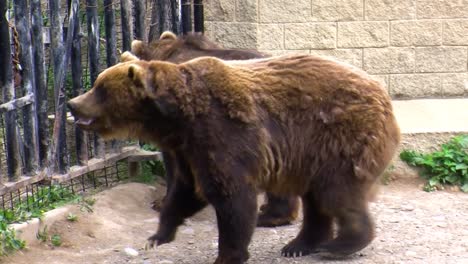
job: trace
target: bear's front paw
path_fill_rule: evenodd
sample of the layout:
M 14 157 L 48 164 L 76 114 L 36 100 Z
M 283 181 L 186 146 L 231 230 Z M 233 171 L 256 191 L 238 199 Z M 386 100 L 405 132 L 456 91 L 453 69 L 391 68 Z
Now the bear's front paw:
M 154 200 L 151 204 L 151 208 L 156 211 L 160 212 L 163 206 L 164 200 L 165 199 L 160 200 L 162 199 L 158 199 Z
M 157 233 L 156 234 L 148 238 L 148 242 L 147 246 L 144 247 L 147 248 L 153 248 L 154 246 L 158 246 L 163 244 L 168 243 L 174 240 L 174 235 L 164 236 Z
M 295 239 L 289 243 L 285 246 L 283 248 L 281 251 L 281 255 L 285 257 L 300 257 L 311 254 L 316 252 L 315 246 L 311 244 L 299 239 Z
M 286 215 L 283 216 L 273 215 L 268 212 L 264 211 L 259 214 L 257 220 L 257 227 L 274 227 L 278 226 L 291 225 L 293 220 L 293 217 Z

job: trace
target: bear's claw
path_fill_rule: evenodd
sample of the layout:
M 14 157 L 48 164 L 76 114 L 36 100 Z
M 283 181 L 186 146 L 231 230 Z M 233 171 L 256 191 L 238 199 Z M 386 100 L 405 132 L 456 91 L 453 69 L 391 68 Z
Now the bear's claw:
M 281 255 L 284 257 L 289 257 L 287 258 L 296 257 L 300 257 L 314 253 L 317 251 L 314 245 L 312 244 L 306 243 L 300 240 L 296 239 L 285 245 L 281 251 Z

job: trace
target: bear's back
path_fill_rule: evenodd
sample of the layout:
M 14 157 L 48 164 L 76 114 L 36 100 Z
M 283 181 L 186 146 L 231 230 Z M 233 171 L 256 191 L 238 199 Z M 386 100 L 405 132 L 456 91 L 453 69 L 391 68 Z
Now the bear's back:
M 290 117 L 297 114 L 301 115 L 305 111 L 311 111 L 318 115 L 322 112 L 322 119 L 336 119 L 336 113 L 349 112 L 342 117 L 353 118 L 361 112 L 386 112 L 391 111 L 390 97 L 380 83 L 373 79 L 363 71 L 355 67 L 329 59 L 317 56 L 307 55 L 287 55 L 268 58 L 239 61 L 224 61 L 210 57 L 203 57 L 192 60 L 184 64 L 190 66 L 203 81 L 212 94 L 232 94 L 226 98 L 232 102 L 238 99 L 244 101 L 237 104 L 246 106 L 250 104 L 252 108 L 256 104 L 272 114 L 279 116 L 285 115 Z M 360 123 L 371 122 L 374 117 L 364 118 L 360 116 L 354 123 Z

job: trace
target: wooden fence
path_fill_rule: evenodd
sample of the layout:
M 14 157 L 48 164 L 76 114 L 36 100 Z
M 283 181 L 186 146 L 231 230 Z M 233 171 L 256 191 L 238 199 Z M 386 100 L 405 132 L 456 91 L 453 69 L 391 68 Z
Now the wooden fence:
M 128 159 L 131 164 L 140 160 L 160 158 L 158 153 L 142 152 L 136 144 L 118 142 L 104 143 L 98 136 L 82 131 L 73 125 L 73 118 L 67 113 L 66 100 L 82 93 L 92 85 L 101 70 L 118 62 L 119 53 L 130 49 L 131 41 L 135 38 L 143 39 L 148 26 L 148 1 L 128 0 L 68 0 L 65 6 L 60 0 L 14 0 L 6 1 L 2 0 L 0 5 L 0 86 L 2 93 L 0 108 L 0 196 L 4 194 L 45 179 L 50 179 L 58 182 L 65 181 L 94 170 L 101 169 L 123 159 Z

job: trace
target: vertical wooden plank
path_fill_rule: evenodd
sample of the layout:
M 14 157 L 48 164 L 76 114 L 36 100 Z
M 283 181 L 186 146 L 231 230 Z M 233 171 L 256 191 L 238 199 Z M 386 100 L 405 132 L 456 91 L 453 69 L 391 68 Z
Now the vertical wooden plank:
M 182 33 L 185 34 L 192 31 L 191 9 L 191 0 L 182 0 L 182 6 L 181 10 L 182 16 Z
M 117 50 L 116 28 L 115 27 L 115 15 L 113 3 L 113 0 L 104 0 L 104 22 L 105 26 L 106 46 L 106 58 L 107 66 L 109 67 L 118 63 Z M 117 151 L 119 147 L 118 141 L 114 140 L 110 142 L 111 144 L 112 151 Z
M 131 9 L 130 0 L 122 0 L 120 1 L 121 7 L 121 20 L 122 33 L 123 51 L 127 51 L 131 50 L 131 43 L 133 39 L 132 30 L 132 15 Z
M 204 33 L 204 16 L 203 1 L 201 0 L 194 0 L 194 31 Z
M 54 80 L 55 117 L 53 131 L 52 142 L 49 155 L 51 166 L 53 171 L 61 173 L 66 173 L 66 134 L 65 127 L 66 117 L 64 104 L 65 98 L 64 82 L 66 69 L 66 61 L 65 50 L 62 39 L 63 39 L 62 22 L 60 6 L 61 0 L 49 0 L 50 39 L 51 41 L 51 52 L 53 60 Z
M 15 94 L 13 82 L 13 74 L 11 58 L 10 36 L 9 27 L 7 19 L 7 9 L 8 11 L 7 1 L 0 1 L 0 65 L 2 65 L 2 70 L 0 70 L 0 87 L 2 90 L 3 101 L 5 102 L 9 101 L 15 97 Z M 5 142 L 7 154 L 7 169 L 8 179 L 11 181 L 16 181 L 20 173 L 20 160 L 18 143 L 17 139 L 16 122 L 16 111 L 10 111 L 5 113 L 5 136 L 6 142 Z
M 74 32 L 74 22 L 78 14 L 79 0 L 72 0 L 69 15 L 69 23 L 67 33 L 65 47 L 62 42 L 62 26 L 60 22 L 60 0 L 49 0 L 51 28 L 51 46 L 54 63 L 54 90 L 56 98 L 55 99 L 55 116 L 53 134 L 53 143 L 51 149 L 51 154 L 50 156 L 52 169 L 61 173 L 66 173 L 67 159 L 67 154 L 65 126 L 66 116 L 66 96 L 64 84 L 68 63 L 71 55 L 72 43 Z
M 182 31 L 180 30 L 179 7 L 179 1 L 163 0 L 157 1 L 152 1 L 151 22 L 148 37 L 149 42 L 157 40 L 162 33 L 167 30 L 171 31 L 176 34 L 178 34 Z
M 141 167 L 140 162 L 128 162 L 128 177 L 131 179 L 136 177 L 141 174 Z
M 20 52 L 20 56 L 19 60 L 22 67 L 22 85 L 25 95 L 35 93 L 35 84 L 32 53 L 32 45 L 30 31 L 30 18 L 27 0 L 15 0 L 14 3 L 15 18 L 16 28 L 18 33 Z M 27 174 L 31 174 L 38 169 L 38 156 L 37 139 L 38 135 L 37 128 L 36 110 L 35 103 L 23 107 L 23 125 L 24 147 L 23 151 L 24 155 L 24 169 L 23 173 Z
M 75 97 L 80 94 L 84 93 L 84 88 L 82 83 L 83 73 L 82 65 L 81 60 L 81 36 L 80 23 L 79 16 L 76 16 L 73 25 L 73 30 L 71 56 L 71 64 L 72 86 L 72 96 Z M 87 164 L 88 158 L 88 139 L 87 134 L 83 130 L 76 126 L 75 127 L 75 149 L 77 157 L 77 161 L 79 165 L 83 165 Z M 69 0 L 69 8 L 72 9 L 72 2 L 73 1 Z
M 134 10 L 133 19 L 134 17 L 135 25 L 135 38 L 143 41 L 146 42 L 146 36 L 145 31 L 146 25 L 145 20 L 146 8 L 145 1 L 137 0 L 133 0 Z
M 94 83 L 99 73 L 99 27 L 97 11 L 97 0 L 86 0 L 87 5 L 86 10 L 88 30 L 88 48 L 90 76 L 91 83 Z M 105 149 L 103 140 L 95 134 L 94 141 L 94 148 L 96 157 L 103 157 Z
M 49 145 L 49 138 L 48 129 L 49 125 L 47 116 L 47 111 L 48 103 L 47 96 L 46 73 L 44 58 L 43 29 L 43 23 L 41 5 L 41 0 L 31 0 L 31 13 L 32 47 L 34 67 L 35 83 L 36 87 L 34 96 L 36 104 L 37 118 L 38 143 L 39 159 L 39 166 L 45 166 L 47 158 L 47 149 Z
M 168 30 L 170 30 L 177 35 L 182 31 L 181 29 L 180 12 L 179 8 L 180 4 L 180 1 L 170 1 L 171 10 L 170 14 L 171 28 Z
M 104 0 L 104 18 L 105 26 L 106 46 L 106 50 L 107 66 L 110 67 L 118 62 L 117 51 L 116 29 L 115 26 L 115 14 L 113 4 L 113 0 Z

